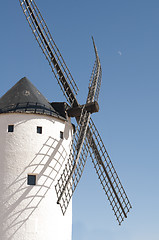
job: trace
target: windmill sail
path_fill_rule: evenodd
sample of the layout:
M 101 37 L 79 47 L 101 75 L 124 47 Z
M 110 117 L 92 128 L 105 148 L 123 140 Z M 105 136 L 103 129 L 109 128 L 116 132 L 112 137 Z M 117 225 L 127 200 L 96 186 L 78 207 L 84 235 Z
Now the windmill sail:
M 58 82 L 66 98 L 71 105 L 72 106 L 77 106 L 78 104 L 76 99 L 77 91 L 78 93 L 78 88 L 65 62 L 51 35 L 47 26 L 34 0 L 19 0 L 21 6 L 28 22 L 37 41 L 40 47 L 45 55 Z
M 127 196 L 113 165 L 103 143 L 98 131 L 90 117 L 90 114 L 84 106 L 80 117 L 76 117 L 78 127 L 74 139 L 70 156 L 63 173 L 56 186 L 56 190 L 58 198 L 58 203 L 60 203 L 63 214 L 66 210 L 73 193 L 75 190 L 83 172 L 88 153 L 89 152 L 95 169 L 105 192 L 111 205 L 119 224 L 126 218 L 131 206 Z M 78 88 L 68 68 L 65 63 L 63 58 L 53 39 L 43 18 L 34 0 L 19 0 L 21 6 L 28 22 L 37 41 L 47 59 L 56 78 L 67 100 L 70 104 L 72 108 L 80 107 L 76 97 L 78 90 Z M 96 59 L 92 73 L 89 86 L 89 91 L 86 103 L 91 103 L 98 100 L 101 83 L 102 71 L 100 62 L 94 40 L 93 41 Z
M 90 155 L 95 169 L 102 186 L 105 192 L 116 217 L 119 224 L 126 218 L 129 211 L 132 206 L 131 205 L 123 187 L 114 167 L 105 147 L 100 135 L 92 119 L 90 119 L 88 130 L 89 139 L 91 147 Z
M 86 162 L 89 150 L 88 138 L 86 138 L 87 128 L 89 123 L 90 117 L 90 113 L 89 113 L 83 108 L 79 122 L 76 132 L 74 136 L 73 142 L 69 158 L 67 163 L 55 187 L 58 199 L 57 202 L 59 204 L 64 215 L 66 211 L 70 201 L 73 194 L 82 175 Z
M 90 137 L 92 137 L 92 133 L 87 131 L 88 126 L 90 119 L 90 113 L 86 111 L 85 107 L 84 105 L 80 118 L 80 120 L 77 119 L 78 125 L 74 138 L 72 147 L 68 161 L 62 174 L 55 187 L 58 198 L 57 204 L 58 203 L 59 203 L 61 207 L 63 214 L 64 214 L 67 208 L 71 198 L 79 182 L 83 172 L 91 145 L 90 143 L 91 141 Z M 98 55 L 96 50 L 95 51 L 96 59 L 94 67 L 91 75 L 87 100 L 86 104 L 93 101 L 98 99 L 99 92 L 101 83 L 101 66 Z M 96 49 L 94 41 L 93 39 L 93 43 L 95 48 Z M 86 132 L 87 134 L 87 139 L 86 136 Z
M 92 37 L 94 49 L 95 50 L 95 54 L 96 58 L 95 63 L 93 68 L 92 73 L 89 84 L 89 91 L 87 99 L 87 102 L 91 102 L 96 101 L 98 102 L 98 99 L 101 85 L 102 75 L 102 70 L 100 61 L 97 50 L 94 40 L 94 38 Z

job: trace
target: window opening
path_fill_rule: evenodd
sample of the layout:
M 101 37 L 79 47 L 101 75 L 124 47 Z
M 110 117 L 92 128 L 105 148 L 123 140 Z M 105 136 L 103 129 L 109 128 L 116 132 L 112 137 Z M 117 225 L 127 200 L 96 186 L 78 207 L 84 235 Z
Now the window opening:
M 8 132 L 14 132 L 14 125 L 8 125 Z
M 37 175 L 35 174 L 28 174 L 27 180 L 27 184 L 30 185 L 36 185 L 37 179 Z
M 63 136 L 64 134 L 61 130 L 60 132 L 60 138 L 63 139 L 65 137 Z
M 38 134 L 42 134 L 42 127 L 38 126 L 37 127 L 37 132 Z

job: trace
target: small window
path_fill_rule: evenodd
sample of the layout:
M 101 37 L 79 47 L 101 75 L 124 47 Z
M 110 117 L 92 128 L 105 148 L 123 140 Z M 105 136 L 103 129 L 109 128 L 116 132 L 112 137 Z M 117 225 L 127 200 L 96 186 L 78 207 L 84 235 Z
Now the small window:
M 64 132 L 60 131 L 60 138 L 63 139 L 63 133 Z
M 14 132 L 14 125 L 8 125 L 8 132 Z
M 27 184 L 30 185 L 36 185 L 37 179 L 37 175 L 35 174 L 28 174 L 27 180 Z
M 38 126 L 37 127 L 37 132 L 38 134 L 42 134 L 42 127 Z

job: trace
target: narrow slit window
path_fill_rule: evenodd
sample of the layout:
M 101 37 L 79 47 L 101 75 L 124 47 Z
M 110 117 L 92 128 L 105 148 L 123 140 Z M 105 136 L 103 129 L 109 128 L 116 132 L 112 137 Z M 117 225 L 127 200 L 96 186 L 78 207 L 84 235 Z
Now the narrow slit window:
M 37 126 L 37 132 L 38 134 L 42 134 L 42 127 L 41 126 Z
M 8 132 L 14 132 L 14 125 L 8 125 Z
M 27 181 L 27 185 L 36 185 L 37 181 L 37 175 L 35 174 L 28 174 Z
M 64 138 L 64 134 L 61 130 L 60 132 L 60 138 L 63 139 Z

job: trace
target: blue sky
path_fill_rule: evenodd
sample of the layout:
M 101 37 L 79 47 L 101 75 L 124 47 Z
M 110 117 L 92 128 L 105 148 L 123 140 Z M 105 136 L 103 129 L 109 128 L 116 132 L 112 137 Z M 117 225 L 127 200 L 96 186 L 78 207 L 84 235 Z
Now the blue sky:
M 103 71 L 102 84 L 99 101 L 100 111 L 92 117 L 99 131 L 133 207 L 128 217 L 119 227 L 97 177 L 89 158 L 82 178 L 73 198 L 73 240 L 150 240 L 159 240 L 159 209 L 158 205 L 159 201 L 159 112 L 158 108 L 159 94 L 159 1 L 155 0 L 97 0 L 83 0 L 77 1 L 67 0 L 38 0 L 37 3 L 46 21 L 54 39 L 60 50 L 80 90 L 78 99 L 81 104 L 85 102 L 88 89 L 88 84 L 94 61 L 94 52 L 90 36 L 94 36 L 101 62 Z M 6 0 L 1 2 L 0 26 L 1 30 L 0 47 L 0 64 L 1 68 L 0 75 L 1 80 L 0 97 L 19 80 L 26 75 L 32 82 L 46 97 L 50 101 L 61 101 L 65 100 L 47 63 L 30 30 L 17 0 L 13 1 Z

